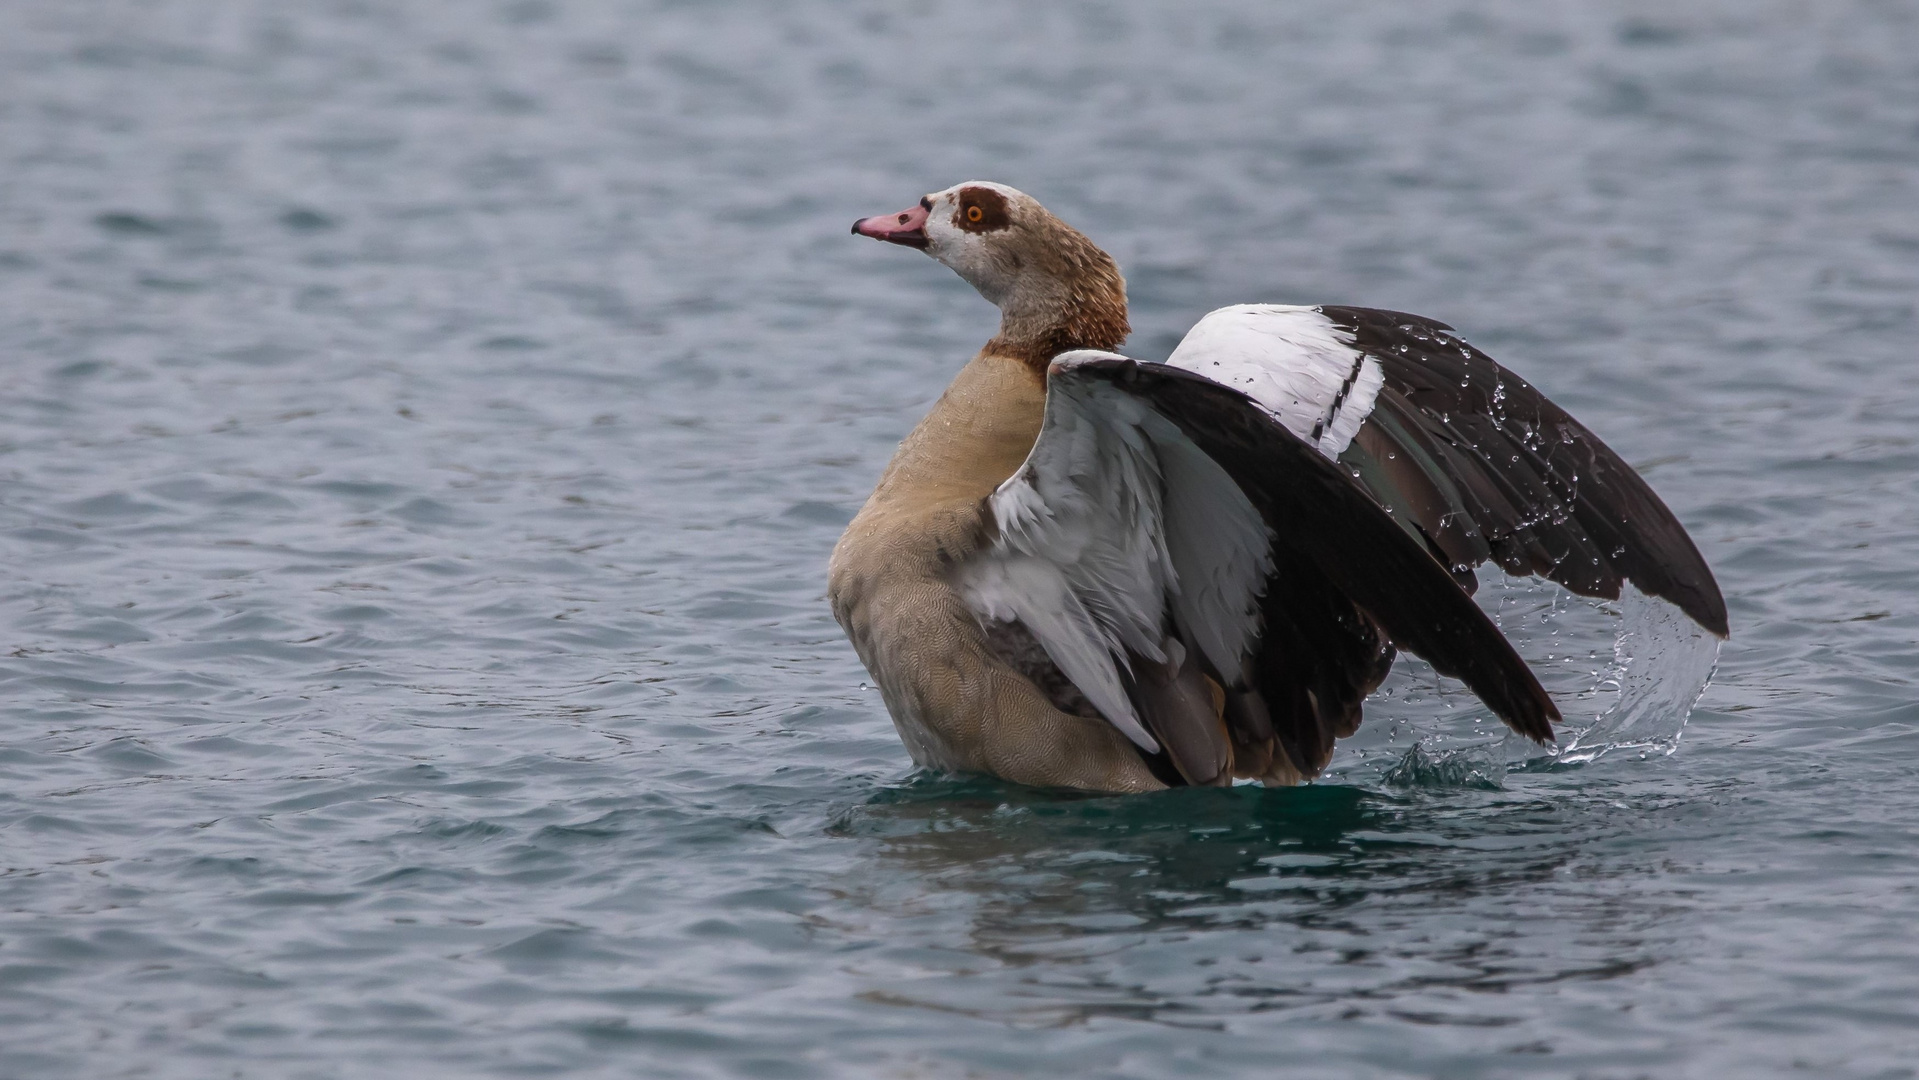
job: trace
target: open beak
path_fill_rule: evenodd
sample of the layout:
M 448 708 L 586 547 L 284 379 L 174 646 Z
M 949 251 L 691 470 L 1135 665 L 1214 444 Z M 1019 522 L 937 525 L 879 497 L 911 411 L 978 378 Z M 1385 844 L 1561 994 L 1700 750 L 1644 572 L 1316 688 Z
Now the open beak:
M 852 228 L 853 233 L 892 243 L 924 250 L 928 247 L 928 241 L 924 228 L 929 215 L 929 208 L 923 204 L 909 210 L 894 214 L 880 215 L 861 219 L 855 222 Z

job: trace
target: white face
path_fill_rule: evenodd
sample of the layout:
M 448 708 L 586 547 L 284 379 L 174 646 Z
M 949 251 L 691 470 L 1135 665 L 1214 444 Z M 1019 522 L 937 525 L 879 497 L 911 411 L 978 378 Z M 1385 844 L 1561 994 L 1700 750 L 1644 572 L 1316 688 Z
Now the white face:
M 1012 291 L 1022 263 L 1009 241 L 1030 198 L 1014 188 L 986 181 L 968 181 L 925 197 L 929 213 L 923 230 L 927 238 L 927 253 L 960 275 L 996 306 Z

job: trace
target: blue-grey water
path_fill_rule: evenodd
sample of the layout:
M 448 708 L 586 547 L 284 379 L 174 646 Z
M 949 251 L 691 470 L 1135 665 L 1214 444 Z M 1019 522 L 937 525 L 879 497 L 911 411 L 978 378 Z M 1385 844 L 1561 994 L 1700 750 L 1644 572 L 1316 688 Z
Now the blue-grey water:
M 1905 0 L 933 3 L 352 0 L 14 0 L 0 11 L 0 1077 L 1129 1077 L 1914 1077 L 1919 1061 L 1919 10 Z M 1411 663 L 1323 784 L 1093 799 L 916 775 L 824 602 L 824 558 L 900 437 L 995 325 L 992 309 L 918 254 L 848 237 L 849 222 L 976 176 L 1023 187 L 1113 251 L 1132 282 L 1136 355 L 1158 359 L 1205 309 L 1250 300 L 1363 303 L 1440 317 L 1558 399 L 1649 475 L 1720 574 L 1735 631 L 1681 740 L 1576 763 L 1504 763 L 1469 746 L 1485 717 Z M 1501 602 L 1574 613 L 1526 644 L 1576 709 L 1621 692 L 1607 623 L 1633 611 L 1520 591 Z

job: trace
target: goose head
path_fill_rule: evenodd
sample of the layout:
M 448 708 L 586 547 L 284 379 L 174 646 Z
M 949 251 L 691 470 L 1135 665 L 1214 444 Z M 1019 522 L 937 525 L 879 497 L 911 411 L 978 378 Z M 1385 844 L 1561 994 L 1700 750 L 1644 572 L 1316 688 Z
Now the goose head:
M 956 272 L 1003 313 L 1000 332 L 987 347 L 988 351 L 1014 356 L 1042 367 L 1057 353 L 1074 349 L 1114 349 L 1128 334 L 1125 283 L 1111 257 L 1028 195 L 1005 185 L 984 181 L 968 181 L 923 197 L 917 206 L 902 212 L 859 219 L 851 229 L 855 234 L 919 249 Z

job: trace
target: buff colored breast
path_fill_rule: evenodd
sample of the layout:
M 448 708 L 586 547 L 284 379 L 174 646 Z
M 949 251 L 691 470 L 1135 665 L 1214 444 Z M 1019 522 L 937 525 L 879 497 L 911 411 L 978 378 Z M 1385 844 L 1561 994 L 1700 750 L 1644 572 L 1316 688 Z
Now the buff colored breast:
M 1033 367 L 1021 359 L 983 352 L 968 364 L 902 444 L 874 492 L 841 538 L 829 563 L 829 593 L 834 612 L 881 691 L 903 741 L 916 762 L 929 767 L 992 773 L 1020 783 L 1134 791 L 1162 788 L 1121 734 L 1106 722 L 1060 712 L 1033 683 L 996 656 L 952 582 L 952 569 L 990 540 L 993 528 L 983 500 L 1021 465 L 1037 437 L 1044 414 L 1045 385 Z

